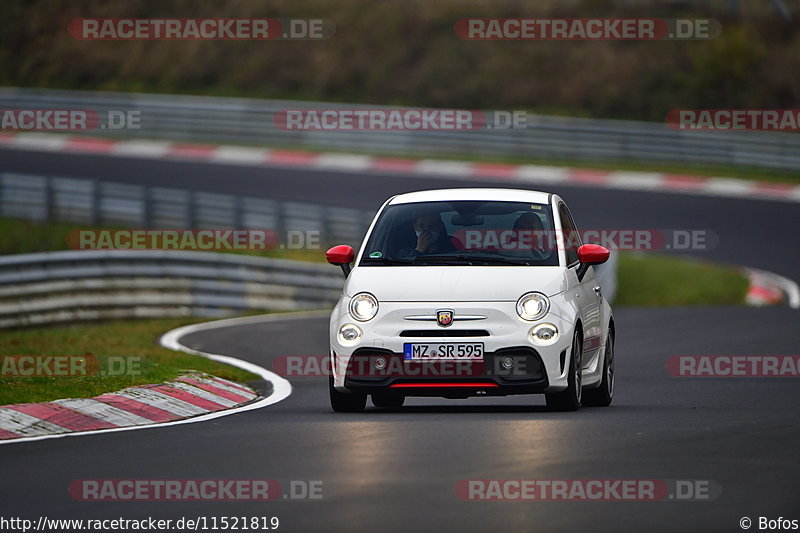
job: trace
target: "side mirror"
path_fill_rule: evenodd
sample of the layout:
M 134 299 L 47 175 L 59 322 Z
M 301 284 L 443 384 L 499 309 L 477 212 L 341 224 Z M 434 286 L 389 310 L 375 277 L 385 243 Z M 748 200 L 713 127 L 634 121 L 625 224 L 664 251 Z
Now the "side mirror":
M 579 260 L 582 265 L 593 265 L 605 263 L 609 258 L 610 252 L 605 247 L 593 244 L 586 244 L 579 247 L 577 252 Z
M 349 274 L 351 269 L 350 264 L 354 260 L 355 253 L 352 247 L 348 245 L 337 245 L 326 251 L 326 259 L 330 264 L 337 265 L 341 267 L 346 278 Z

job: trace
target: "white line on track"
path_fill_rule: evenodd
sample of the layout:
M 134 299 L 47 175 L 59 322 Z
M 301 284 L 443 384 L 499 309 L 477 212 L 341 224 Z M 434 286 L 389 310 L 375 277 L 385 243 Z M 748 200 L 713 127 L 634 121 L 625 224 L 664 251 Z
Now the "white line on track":
M 175 421 L 145 425 L 47 435 L 4 440 L 0 440 L 0 445 L 12 444 L 56 438 L 60 438 L 156 428 L 201 422 L 265 407 L 279 402 L 287 398 L 291 393 L 291 385 L 289 381 L 258 365 L 229 356 L 204 352 L 190 348 L 180 343 L 180 338 L 192 333 L 242 325 L 314 318 L 329 317 L 330 311 L 301 311 L 303 312 L 282 313 L 225 319 L 184 326 L 165 333 L 159 340 L 161 345 L 170 349 L 200 356 L 245 370 L 258 375 L 272 385 L 273 392 L 267 397 L 239 407 Z

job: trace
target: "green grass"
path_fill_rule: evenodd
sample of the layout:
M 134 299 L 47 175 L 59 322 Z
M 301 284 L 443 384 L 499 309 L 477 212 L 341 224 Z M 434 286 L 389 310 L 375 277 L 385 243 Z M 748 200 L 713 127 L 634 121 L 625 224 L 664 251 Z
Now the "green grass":
M 27 329 L 0 330 L 0 361 L 4 356 L 27 355 L 75 355 L 96 357 L 100 371 L 92 375 L 76 377 L 14 377 L 0 375 L 0 405 L 46 401 L 57 399 L 90 397 L 136 385 L 161 383 L 174 378 L 188 370 L 196 370 L 240 382 L 246 382 L 259 379 L 255 374 L 197 356 L 165 349 L 156 344 L 156 339 L 166 331 L 188 323 L 204 321 L 199 319 L 147 319 L 31 328 Z M 133 365 L 129 365 L 123 375 L 110 375 L 118 372 L 102 372 L 110 368 L 119 369 L 119 364 L 109 367 L 109 357 L 127 357 L 142 358 Z
M 98 229 L 120 229 L 116 227 L 106 226 L 99 228 L 92 228 L 87 225 L 68 223 L 47 223 L 11 218 L 0 218 L 0 254 L 31 253 L 49 251 L 60 251 L 70 249 L 66 242 L 66 235 L 73 230 Z M 274 250 L 255 250 L 229 251 L 225 253 L 234 253 L 284 259 L 325 262 L 324 250 L 290 249 L 276 249 Z
M 70 230 L 84 228 L 76 224 L 60 223 L 39 223 L 25 220 L 10 218 L 0 218 L 0 254 L 27 253 L 32 253 L 44 251 L 55 251 L 68 249 L 65 239 Z
M 735 267 L 721 265 L 662 254 L 620 253 L 618 268 L 618 291 L 614 306 L 688 306 L 711 305 L 743 305 L 749 284 L 746 277 Z

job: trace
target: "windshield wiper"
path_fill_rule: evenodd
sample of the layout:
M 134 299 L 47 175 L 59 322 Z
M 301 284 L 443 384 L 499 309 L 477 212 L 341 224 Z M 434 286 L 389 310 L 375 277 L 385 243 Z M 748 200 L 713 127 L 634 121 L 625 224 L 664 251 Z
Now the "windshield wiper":
M 388 265 L 408 265 L 413 264 L 414 260 L 413 259 L 397 258 L 389 258 L 385 257 L 377 258 L 370 258 L 369 257 L 362 259 L 361 263 L 378 263 Z
M 435 254 L 433 255 L 421 255 L 416 257 L 416 261 L 423 261 L 432 260 L 437 261 L 441 260 L 446 261 L 453 261 L 466 262 L 473 266 L 476 263 L 486 263 L 490 262 L 513 265 L 532 265 L 531 260 L 524 259 L 520 259 L 498 256 L 490 256 L 467 254 Z

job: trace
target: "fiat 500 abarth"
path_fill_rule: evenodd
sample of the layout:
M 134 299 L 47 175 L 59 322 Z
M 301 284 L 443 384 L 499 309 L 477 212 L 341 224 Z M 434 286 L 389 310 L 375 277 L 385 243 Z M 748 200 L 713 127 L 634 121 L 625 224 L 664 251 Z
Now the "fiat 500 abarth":
M 608 406 L 612 401 L 614 382 L 614 320 L 592 267 L 607 261 L 610 252 L 601 246 L 582 243 L 569 209 L 558 195 L 536 191 L 501 189 L 453 189 L 414 192 L 395 196 L 384 203 L 371 224 L 358 254 L 348 245 L 338 245 L 327 251 L 327 261 L 342 268 L 346 277 L 342 296 L 332 313 L 330 323 L 330 399 L 333 411 L 363 411 L 368 394 L 376 407 L 400 408 L 407 396 L 466 397 L 544 393 L 548 407 L 557 410 L 577 410 L 581 405 Z

